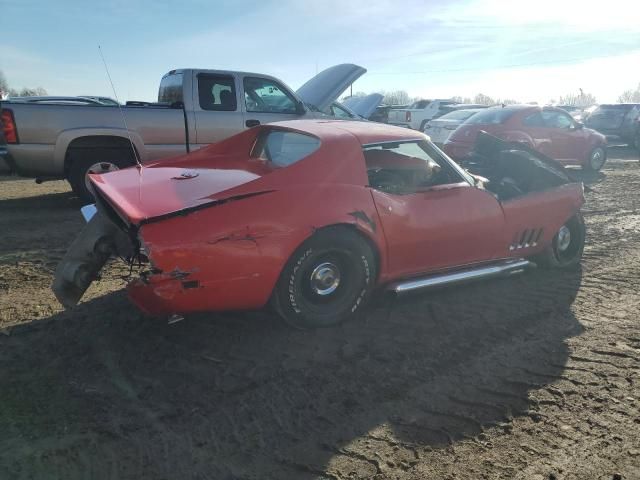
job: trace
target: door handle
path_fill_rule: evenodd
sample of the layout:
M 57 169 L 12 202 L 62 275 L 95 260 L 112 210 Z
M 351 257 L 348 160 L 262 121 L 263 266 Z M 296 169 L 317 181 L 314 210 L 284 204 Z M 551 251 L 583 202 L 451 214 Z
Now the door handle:
M 260 121 L 255 119 L 247 119 L 245 123 L 246 127 L 250 127 L 249 128 L 259 125 L 260 125 Z

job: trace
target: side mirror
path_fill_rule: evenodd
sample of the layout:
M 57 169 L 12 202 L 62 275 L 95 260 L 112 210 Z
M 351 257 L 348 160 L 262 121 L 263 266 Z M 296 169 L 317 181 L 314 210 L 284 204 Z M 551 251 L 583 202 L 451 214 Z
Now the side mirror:
M 571 130 L 579 130 L 584 128 L 584 124 L 581 122 L 575 122 L 568 128 Z

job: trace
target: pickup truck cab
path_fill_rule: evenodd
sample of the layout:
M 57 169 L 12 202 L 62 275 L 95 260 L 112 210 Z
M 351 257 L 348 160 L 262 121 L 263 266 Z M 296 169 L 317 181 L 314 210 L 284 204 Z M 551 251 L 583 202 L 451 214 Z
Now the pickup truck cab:
M 124 106 L 110 105 L 2 102 L 0 109 L 3 135 L 9 164 L 18 174 L 42 179 L 67 179 L 75 193 L 86 201 L 91 199 L 87 174 L 104 173 L 133 165 L 138 161 L 145 163 L 189 152 L 231 136 L 247 128 L 266 123 L 304 118 L 327 117 L 324 113 L 347 87 L 367 71 L 363 67 L 351 64 L 341 64 L 324 70 L 304 84 L 295 92 L 283 82 L 272 76 L 255 73 L 217 70 L 187 69 L 172 70 L 163 76 L 160 83 L 157 103 L 129 102 Z
M 427 122 L 435 117 L 440 113 L 440 109 L 448 105 L 457 104 L 453 100 L 437 99 L 435 100 L 420 100 L 415 102 L 407 109 L 398 109 L 389 111 L 388 119 L 388 123 L 394 125 L 401 126 L 418 130 L 423 131 Z

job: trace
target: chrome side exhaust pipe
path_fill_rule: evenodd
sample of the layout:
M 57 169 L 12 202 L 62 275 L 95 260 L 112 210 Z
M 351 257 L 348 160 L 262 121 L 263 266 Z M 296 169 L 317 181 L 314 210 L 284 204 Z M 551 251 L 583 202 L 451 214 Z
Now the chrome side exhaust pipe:
M 440 274 L 435 274 L 424 277 L 412 279 L 391 284 L 389 288 L 397 294 L 401 294 L 419 290 L 464 283 L 482 279 L 509 276 L 515 274 L 520 273 L 529 268 L 535 267 L 535 264 L 525 259 L 510 259 L 498 263 L 486 264 L 483 266 L 473 267 Z

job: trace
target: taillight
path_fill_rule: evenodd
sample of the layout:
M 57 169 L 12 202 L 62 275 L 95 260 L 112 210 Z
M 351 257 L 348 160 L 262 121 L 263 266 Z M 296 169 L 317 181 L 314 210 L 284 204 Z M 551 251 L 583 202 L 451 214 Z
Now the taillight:
M 18 135 L 14 119 L 13 112 L 8 109 L 3 109 L 0 117 L 2 125 L 3 133 L 6 143 L 11 144 L 15 144 L 19 143 L 18 139 Z
M 411 122 L 411 112 L 407 111 L 406 114 L 406 120 L 407 122 Z

